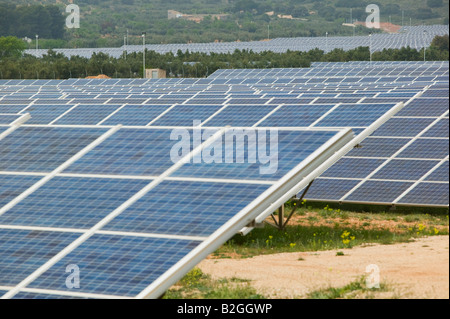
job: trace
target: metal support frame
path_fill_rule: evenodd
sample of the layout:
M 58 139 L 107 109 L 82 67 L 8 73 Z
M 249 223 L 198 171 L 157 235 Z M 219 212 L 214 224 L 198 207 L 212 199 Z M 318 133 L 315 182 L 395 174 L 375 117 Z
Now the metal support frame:
M 285 205 L 283 204 L 278 210 L 278 221 L 274 214 L 271 215 L 272 219 L 275 223 L 271 223 L 266 221 L 266 223 L 277 228 L 277 229 L 281 231 L 285 229 L 291 219 L 298 208 L 298 205 L 295 205 L 294 207 L 287 217 L 286 219 L 285 216 Z M 293 197 L 293 201 L 296 203 L 301 203 L 312 185 L 314 181 L 314 180 L 309 183 L 309 184 L 303 192 L 300 198 Z

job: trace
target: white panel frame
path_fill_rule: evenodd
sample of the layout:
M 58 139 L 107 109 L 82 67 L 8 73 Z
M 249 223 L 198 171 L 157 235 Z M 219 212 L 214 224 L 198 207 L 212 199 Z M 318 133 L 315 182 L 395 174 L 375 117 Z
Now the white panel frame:
M 307 158 L 275 184 L 266 191 L 231 219 L 201 244 L 135 297 L 138 299 L 151 299 L 158 298 L 164 294 L 167 289 L 181 279 L 185 274 L 202 260 L 217 249 L 240 230 L 273 205 L 272 203 L 292 197 L 296 193 L 295 189 L 306 183 L 305 178 L 310 175 L 317 177 L 317 172 L 310 172 L 309 167 L 317 161 L 322 161 L 325 159 L 321 155 L 330 152 L 336 152 L 347 145 L 353 138 L 353 132 L 349 129 L 344 129 L 337 134 L 312 155 Z

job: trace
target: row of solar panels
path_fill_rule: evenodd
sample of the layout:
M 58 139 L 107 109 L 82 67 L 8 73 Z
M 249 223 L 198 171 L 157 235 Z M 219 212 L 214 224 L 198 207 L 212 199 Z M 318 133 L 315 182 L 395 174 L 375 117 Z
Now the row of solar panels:
M 153 86 L 145 88 L 137 87 L 109 87 L 105 84 L 100 87 L 93 86 L 55 87 L 49 87 L 45 90 L 40 88 L 11 86 L 0 88 L 0 105 L 3 110 L 10 109 L 21 110 L 30 104 L 37 105 L 113 104 L 202 104 L 279 104 L 332 103 L 345 102 L 349 103 L 360 102 L 369 103 L 389 99 L 396 102 L 413 96 L 419 90 L 423 89 L 429 82 L 420 81 L 412 83 L 403 82 L 399 83 L 380 82 L 375 84 L 367 82 L 356 84 L 349 83 L 341 84 L 329 84 L 317 83 L 301 85 L 275 84 L 247 85 L 214 85 L 208 86 L 179 84 L 167 86 Z
M 377 203 L 415 204 L 429 206 L 448 206 L 448 108 L 448 99 L 432 100 L 419 98 L 408 108 L 390 121 L 362 143 L 363 148 L 352 151 L 349 155 L 321 177 L 308 194 L 308 199 Z M 320 127 L 322 122 L 326 126 L 362 126 L 367 125 L 390 109 L 389 105 L 372 109 L 373 105 L 361 109 L 347 105 L 343 105 L 332 112 L 315 126 Z M 281 109 L 259 125 L 266 126 L 279 126 L 284 124 L 298 126 L 308 124 L 332 107 L 328 106 L 324 109 L 304 110 L 294 107 Z M 243 108 L 231 108 L 223 117 L 242 117 L 248 120 L 262 115 L 247 111 Z M 294 123 L 285 119 L 290 116 L 296 116 L 302 119 Z M 409 196 L 396 199 L 412 186 L 415 187 L 408 192 Z M 429 106 L 434 104 L 436 111 L 432 114 Z M 417 110 L 421 110 L 423 114 L 417 114 Z M 409 116 L 414 108 L 413 117 Z M 172 123 L 178 121 L 172 118 Z M 197 173 L 202 176 L 203 171 Z
M 392 83 L 356 85 L 359 90 L 352 89 L 352 84 L 341 86 L 316 85 L 306 88 L 299 86 L 294 101 L 304 98 L 305 90 L 310 90 L 311 104 L 272 104 L 263 98 L 265 92 L 293 93 L 294 87 L 282 83 L 256 86 L 235 86 L 188 84 L 151 86 L 143 89 L 176 94 L 185 101 L 183 105 L 121 105 L 111 113 L 115 105 L 93 104 L 90 108 L 78 105 L 68 112 L 58 113 L 70 105 L 48 105 L 35 102 L 56 99 L 47 95 L 43 86 L 37 95 L 33 86 L 4 87 L 2 101 L 21 93 L 25 104 L 0 104 L 10 125 L 0 125 L 0 291 L 4 298 L 77 298 L 158 297 L 199 262 L 242 228 L 254 220 L 261 220 L 315 179 L 307 195 L 310 200 L 448 207 L 448 78 L 426 83 Z M 227 149 L 224 137 L 233 127 L 223 128 L 227 123 L 259 126 L 258 141 L 277 129 L 279 157 L 276 170 L 270 174 L 261 174 L 261 165 L 253 163 L 225 163 Z M 172 138 L 173 128 L 183 129 L 191 145 L 196 143 L 191 121 L 206 118 L 219 123 L 217 128 L 203 128 L 202 147 L 187 150 L 189 161 L 173 161 L 169 155 L 177 141 Z M 263 101 L 267 104 L 212 104 L 186 105 L 192 94 L 221 93 L 233 98 L 235 91 L 250 95 L 239 99 Z M 170 114 L 168 124 L 189 126 L 154 127 L 85 125 L 93 119 L 110 119 L 123 112 L 115 124 L 161 118 Z M 83 94 L 124 90 L 131 93 L 127 98 L 143 93 L 135 86 L 116 88 L 103 81 L 102 86 L 55 86 L 48 91 L 78 90 Z M 365 88 L 369 98 L 382 103 L 366 104 L 367 96 L 359 96 L 356 103 L 316 104 L 314 100 L 330 94 L 337 100 L 342 92 L 364 95 Z M 67 285 L 67 265 L 79 267 L 82 285 L 76 290 Z M 79 125 L 29 125 L 34 120 L 45 122 L 66 116 Z M 212 148 L 220 154 L 219 162 L 193 161 L 200 154 L 211 155 Z M 254 147 L 240 145 L 232 150 L 255 151 Z M 318 126 L 327 120 L 341 128 Z M 353 128 L 358 137 L 353 140 L 349 128 Z M 267 129 L 260 127 L 266 121 Z
M 449 35 L 449 30 L 448 25 L 437 25 L 435 26 L 424 26 L 413 28 L 408 28 L 397 34 L 374 34 L 370 37 L 366 36 L 342 37 L 311 37 L 289 38 L 279 38 L 268 41 L 213 43 L 173 44 L 162 44 L 146 45 L 146 49 L 154 51 L 158 53 L 165 54 L 170 52 L 176 55 L 179 50 L 184 51 L 197 52 L 209 54 L 214 53 L 232 53 L 236 50 L 251 50 L 255 52 L 259 52 L 270 51 L 278 53 L 283 53 L 289 50 L 294 51 L 307 51 L 319 48 L 325 51 L 330 51 L 337 48 L 339 49 L 348 50 L 363 46 L 370 47 L 372 52 L 380 51 L 384 49 L 397 49 L 409 46 L 409 47 L 419 49 L 429 46 L 436 35 Z M 118 48 L 93 48 L 71 49 L 54 49 L 55 52 L 64 54 L 68 57 L 75 56 L 80 56 L 89 58 L 95 53 L 104 53 L 116 58 L 122 56 L 125 50 L 129 53 L 142 51 L 142 46 L 138 45 L 129 45 Z M 25 52 L 37 56 L 42 56 L 47 53 L 47 50 L 34 50 L 30 49 Z
M 446 62 L 429 62 L 422 64 L 407 64 L 395 65 L 380 63 L 375 63 L 371 65 L 362 64 L 356 67 L 351 64 L 339 68 L 326 66 L 301 69 L 257 69 L 219 70 L 206 79 L 187 79 L 173 78 L 153 80 L 149 79 L 83 79 L 55 80 L 0 80 L 0 85 L 9 86 L 73 86 L 105 85 L 112 86 L 144 86 L 185 84 L 210 85 L 210 84 L 219 85 L 240 84 L 245 85 L 268 84 L 294 84 L 335 83 L 364 83 L 428 81 L 444 80 L 448 73 L 441 70 L 448 69 L 448 61 Z
M 448 98 L 417 98 L 395 117 L 390 120 L 380 129 L 362 143 L 363 147 L 349 153 L 349 158 L 335 165 L 332 170 L 326 172 L 308 194 L 309 199 L 357 202 L 392 203 L 397 197 L 392 198 L 385 195 L 386 190 L 378 186 L 368 192 L 373 197 L 368 197 L 366 193 L 343 197 L 362 181 L 367 185 L 378 185 L 380 181 L 394 185 L 411 186 L 437 165 L 448 165 Z M 108 125 L 122 124 L 127 125 L 146 125 L 150 123 L 161 126 L 170 126 L 174 125 L 189 126 L 196 120 L 209 120 L 203 124 L 210 126 L 251 126 L 257 124 L 263 127 L 329 127 L 350 126 L 360 132 L 392 108 L 394 104 L 342 104 L 337 106 L 331 105 L 293 105 L 258 107 L 253 110 L 251 105 L 243 105 L 229 106 L 211 119 L 211 115 L 218 112 L 222 107 L 202 106 L 181 106 L 174 108 L 163 117 L 159 117 L 165 110 L 159 106 L 140 107 L 132 106 L 123 108 L 112 117 L 107 116 L 94 106 L 81 106 L 75 113 L 52 124 L 63 125 L 93 125 L 97 124 Z M 443 206 L 448 205 L 448 175 L 443 174 L 445 170 L 434 176 L 434 180 L 426 177 L 424 181 L 438 182 L 434 187 L 440 187 L 439 197 L 418 198 L 404 204 L 432 205 Z M 56 107 L 36 116 L 45 122 L 54 120 L 62 110 L 55 112 Z M 373 177 L 375 184 L 366 178 L 389 162 L 390 164 Z M 11 120 L 16 121 L 19 115 L 3 115 Z M 400 195 L 401 188 L 397 188 L 397 192 L 389 191 L 390 196 Z M 112 111 L 107 107 L 108 112 Z
M 2 105 L 3 113 L 30 113 L 32 117 L 28 124 L 85 125 L 115 125 L 120 124 L 132 126 L 191 126 L 194 120 L 202 121 L 205 126 L 250 126 L 254 125 L 272 127 L 352 127 L 358 132 L 367 127 L 388 110 L 394 106 L 393 102 L 405 102 L 414 97 L 420 90 L 392 94 L 376 93 L 377 97 L 370 100 L 373 104 L 367 103 L 369 99 L 359 96 L 351 102 L 345 98 L 315 97 L 313 93 L 310 98 L 274 99 L 254 99 L 246 98 L 224 100 L 216 99 L 215 103 L 211 98 L 204 101 L 210 103 L 197 105 L 159 104 L 136 105 L 128 104 L 119 105 L 103 104 L 48 105 L 44 104 L 22 105 Z M 373 142 L 376 151 L 380 145 L 392 151 L 398 151 L 415 138 L 417 144 L 433 143 L 441 147 L 437 150 L 447 154 L 449 149 L 445 147 L 448 136 L 445 113 L 448 109 L 448 90 L 444 88 L 429 89 L 419 98 L 412 101 L 408 107 L 410 113 L 405 112 L 399 120 L 400 126 L 392 125 L 397 134 L 387 131 L 386 136 L 377 135 L 377 139 L 366 139 L 366 143 Z M 436 135 L 425 136 L 424 140 L 415 136 L 433 123 L 441 128 Z M 434 104 L 437 114 L 424 116 L 422 112 Z M 448 200 L 443 196 L 441 201 L 417 203 L 418 204 L 445 205 Z M 18 115 L 4 115 L 4 121 L 11 123 L 17 119 Z M 360 152 L 362 157 L 371 157 L 371 150 L 369 146 Z M 357 186 L 356 182 L 361 182 L 359 175 L 355 175 L 347 184 Z M 379 158 L 377 163 L 389 160 L 396 152 Z M 338 200 L 336 196 L 324 195 L 320 199 Z M 423 154 L 409 157 L 414 160 L 424 160 Z M 403 127 L 404 123 L 414 124 L 416 131 L 411 131 L 410 126 Z M 429 155 L 432 160 L 444 160 L 439 156 L 433 157 L 431 150 Z M 403 181 L 412 181 L 407 177 L 403 176 Z M 180 101 L 184 101 L 189 97 L 183 97 Z M 332 178 L 343 178 L 338 175 Z M 377 199 L 375 202 L 384 202 Z
M 42 92 L 32 98 L 33 104 L 28 100 L 16 100 L 17 96 L 10 95 L 11 99 L 4 96 L 1 101 L 1 123 L 9 124 L 17 120 L 19 116 L 13 113 L 31 113 L 32 117 L 28 124 L 93 125 L 112 125 L 121 124 L 133 126 L 151 125 L 156 126 L 190 126 L 194 120 L 202 120 L 207 126 L 245 126 L 302 127 L 311 126 L 324 127 L 347 126 L 360 130 L 366 127 L 394 103 L 405 102 L 423 89 L 423 85 L 418 85 L 415 89 L 406 91 L 393 85 L 394 89 L 385 86 L 369 91 L 349 91 L 349 93 L 316 92 L 295 94 L 287 94 L 282 97 L 276 95 L 269 98 L 265 95 L 251 94 L 247 96 L 228 94 L 222 98 L 218 95 L 202 95 L 198 92 L 190 95 L 177 94 L 159 95 L 157 100 L 129 98 L 116 99 L 99 95 L 92 99 L 83 91 L 84 99 L 68 95 L 70 100 L 58 99 L 58 103 L 47 96 L 41 100 Z M 411 102 L 414 110 L 420 109 L 416 104 L 424 103 L 424 109 L 430 105 L 436 105 L 441 113 L 432 117 L 433 121 L 441 118 L 439 124 L 444 127 L 439 136 L 426 136 L 427 138 L 442 139 L 448 138 L 448 131 L 445 135 L 445 112 L 448 108 L 448 90 L 444 81 L 443 89 L 430 89 L 423 94 L 421 99 Z M 387 140 L 390 148 L 407 143 L 412 136 L 410 132 L 403 132 L 400 128 L 398 138 Z M 430 125 L 430 119 L 414 118 L 424 116 L 419 111 L 417 115 L 409 115 L 411 123 L 415 121 L 420 134 L 425 124 Z M 361 178 L 356 175 L 347 185 L 355 184 Z M 318 198 L 337 200 L 336 196 L 324 195 Z M 200 91 L 201 87 L 192 85 L 193 92 Z M 443 74 L 448 72 L 448 63 L 446 68 L 441 66 Z M 76 102 L 80 104 L 63 105 L 70 102 Z M 446 141 L 432 141 L 440 145 Z M 95 86 L 90 89 L 95 92 L 99 89 Z M 174 90 L 174 86 L 163 90 Z M 439 150 L 447 152 L 445 146 Z M 348 197 L 338 198 L 345 201 Z M 449 200 L 444 199 L 439 205 Z M 434 160 L 441 160 L 441 158 L 431 158 Z M 337 90 L 343 92 L 341 86 Z M 410 181 L 409 177 L 402 181 Z M 208 90 L 203 88 L 203 94 Z M 144 105 L 134 105 L 139 102 Z M 160 104 L 153 104 L 156 100 Z
M 279 155 L 277 172 L 271 175 L 261 176 L 258 166 L 249 163 L 217 164 L 173 162 L 169 156 L 174 145 L 171 129 L 134 128 L 42 127 L 21 126 L 0 137 L 0 195 L 0 290 L 5 290 L 4 298 L 53 298 L 76 297 L 83 298 L 158 297 L 194 265 L 277 201 L 294 190 L 310 173 L 301 168 L 313 164 L 318 156 L 331 148 L 331 155 L 348 144 L 352 136 L 349 131 L 331 130 L 280 130 L 278 136 Z M 66 274 L 67 265 L 74 265 L 80 269 L 81 286 L 76 290 L 67 285 Z M 210 130 L 203 142 L 223 141 L 226 131 Z M 0 128 L 0 134 L 5 133 L 7 128 Z
M 310 78 L 335 78 L 348 81 L 353 77 L 364 76 L 364 81 L 371 82 L 376 78 L 395 77 L 390 81 L 410 81 L 410 77 L 424 77 L 439 74 L 442 68 L 448 68 L 448 60 L 441 62 L 432 62 L 417 64 L 402 64 L 398 65 L 372 62 L 364 63 L 358 63 L 358 65 L 354 65 L 350 62 L 339 64 L 337 66 L 329 67 L 329 63 L 320 64 L 308 69 L 261 69 L 235 70 L 229 69 L 219 70 L 210 76 L 210 78 L 220 79 L 229 78 L 243 78 L 247 79 L 258 78 L 266 78 L 274 80 L 280 78 L 297 78 L 301 77 Z
M 334 68 L 351 67 L 355 68 L 366 67 L 378 67 L 393 66 L 397 67 L 414 66 L 438 65 L 447 63 L 449 61 L 371 61 L 373 62 L 367 61 L 350 61 L 346 62 L 312 62 L 310 67 L 330 68 Z

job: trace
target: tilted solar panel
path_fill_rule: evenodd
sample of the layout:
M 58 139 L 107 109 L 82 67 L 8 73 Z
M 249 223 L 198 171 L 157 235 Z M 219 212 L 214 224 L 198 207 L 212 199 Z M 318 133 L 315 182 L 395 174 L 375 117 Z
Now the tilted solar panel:
M 3 156 L 0 171 L 0 194 L 2 199 L 0 211 L 0 236 L 2 244 L 0 251 L 0 287 L 9 287 L 3 298 L 21 297 L 27 294 L 57 298 L 67 296 L 93 298 L 134 297 L 157 297 L 200 260 L 270 206 L 275 198 L 295 193 L 295 187 L 305 187 L 304 178 L 314 175 L 308 167 L 336 160 L 339 156 L 330 159 L 327 154 L 334 154 L 343 148 L 350 149 L 353 135 L 350 130 L 280 130 L 279 167 L 273 172 L 260 176 L 260 166 L 248 163 L 220 164 L 197 163 L 199 171 L 210 172 L 209 176 L 191 175 L 190 163 L 172 161 L 171 150 L 179 141 L 172 139 L 173 130 L 148 128 L 134 129 L 117 126 L 107 131 L 103 128 L 73 127 L 21 127 L 0 141 L 2 147 L 9 150 Z M 212 145 L 226 140 L 228 129 L 208 131 L 197 147 L 182 158 L 193 160 Z M 73 264 L 80 268 L 82 285 L 75 291 L 66 285 L 66 267 Z M 17 160 L 23 146 L 28 159 Z M 235 171 L 233 175 L 220 175 L 222 169 Z M 172 204 L 175 198 L 186 202 L 181 206 Z M 255 130 L 257 135 L 268 134 L 264 129 Z M 221 154 L 219 158 L 225 162 L 225 154 Z M 250 150 L 254 145 L 249 143 L 246 148 Z M 10 165 L 14 160 L 18 166 Z M 28 158 L 33 153 L 34 160 Z
M 315 200 L 357 203 L 370 203 L 402 205 L 447 207 L 449 202 L 448 193 L 449 184 L 448 173 L 445 169 L 448 165 L 449 148 L 448 135 L 448 98 L 428 98 L 434 95 L 432 86 L 422 96 L 413 100 L 398 113 L 362 142 L 362 148 L 355 149 L 351 152 L 317 180 L 317 184 L 312 186 L 307 195 L 310 200 Z M 352 171 L 347 167 L 352 162 Z M 331 189 L 338 187 L 334 194 Z M 324 188 L 330 188 L 325 193 Z
M 23 115 L 17 114 L 19 115 L 7 114 L 0 114 L 0 124 L 8 125 L 13 123 L 19 119 Z

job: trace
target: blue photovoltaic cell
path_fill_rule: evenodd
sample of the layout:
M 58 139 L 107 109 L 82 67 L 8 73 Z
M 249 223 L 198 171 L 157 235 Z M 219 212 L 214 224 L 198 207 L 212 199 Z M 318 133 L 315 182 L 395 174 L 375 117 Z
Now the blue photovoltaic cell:
M 372 136 L 401 137 L 414 137 L 416 136 L 432 123 L 436 120 L 428 118 L 393 118 L 389 120 L 373 133 Z
M 400 111 L 396 116 L 407 116 L 430 117 L 438 117 L 445 113 L 449 108 L 449 100 L 447 99 L 420 98 L 416 98 L 409 104 Z
M 71 291 L 66 285 L 67 272 L 65 273 L 66 265 L 75 264 L 80 268 L 80 287 L 77 292 L 91 293 L 132 297 L 138 294 L 200 244 L 198 241 L 118 236 L 95 234 L 30 284 L 30 288 L 48 289 L 62 291 Z
M 311 125 L 327 112 L 334 106 L 332 105 L 284 105 L 279 109 L 271 115 L 258 126 L 263 127 L 306 127 Z
M 357 188 L 350 196 L 346 198 L 346 201 L 363 202 L 391 203 L 396 199 L 411 186 L 413 185 L 413 183 L 403 182 L 379 181 L 367 181 Z
M 361 147 L 360 148 L 356 148 L 350 151 L 346 156 L 365 157 L 390 157 L 400 150 L 406 144 L 411 140 L 409 139 L 385 138 L 373 138 L 369 137 L 371 138 L 367 138 L 360 143 Z
M 28 106 L 26 105 L 1 105 L 0 103 L 0 113 L 5 114 L 16 114 L 20 112 Z
M 303 97 L 311 97 L 315 99 L 321 97 L 322 99 L 325 97 L 327 97 L 332 101 L 328 103 L 316 103 L 319 104 L 331 104 L 335 105 L 338 104 L 333 102 L 335 101 L 334 97 L 340 93 L 335 92 L 331 93 L 322 93 L 321 90 L 317 90 L 316 92 L 312 91 L 312 92 L 303 93 L 302 96 Z
M 107 131 L 103 129 L 72 128 L 50 127 L 21 127 L 0 141 L 0 171 L 29 172 L 51 172 L 98 138 Z
M 306 195 L 307 200 L 339 200 L 357 185 L 361 180 L 347 180 L 335 179 L 317 178 L 314 182 L 311 187 L 308 191 Z
M 345 126 L 352 127 L 369 126 L 387 112 L 395 106 L 392 104 L 359 104 L 347 105 L 343 104 L 338 107 L 334 110 L 327 116 L 319 122 L 316 126 L 326 127 L 327 126 L 341 127 Z
M 107 99 L 102 99 L 94 98 L 96 99 L 85 97 L 80 97 L 82 98 L 78 98 L 71 101 L 71 103 L 85 105 L 89 104 L 94 106 L 100 106 L 104 105 L 105 106 L 109 106 L 107 105 L 103 104 L 109 100 Z M 110 107 L 112 106 L 110 105 L 109 105 Z M 76 120 L 76 118 L 73 119 Z
M 0 208 L 7 204 L 22 193 L 27 189 L 40 180 L 42 177 L 31 176 L 13 175 L 4 175 L 0 174 Z
M 325 172 L 320 176 L 323 177 L 346 178 L 365 178 L 377 168 L 386 161 L 383 159 L 378 159 L 356 158 L 342 158 Z
M 141 104 L 143 103 L 148 99 L 144 98 L 127 98 L 129 99 L 123 98 L 112 98 L 111 100 L 107 101 L 107 104 Z
M 406 99 L 404 98 L 372 98 L 368 97 L 370 98 L 366 98 L 361 102 L 364 103 L 395 103 L 406 102 Z
M 314 104 L 329 104 L 348 103 L 356 103 L 362 98 L 343 98 L 337 97 L 335 98 L 320 98 L 315 101 Z
M 361 98 L 366 97 L 371 97 L 375 95 L 374 93 L 368 93 L 362 92 L 364 93 L 343 93 L 338 96 L 341 97 L 357 97 L 361 99 Z M 364 101 L 363 102 L 364 104 Z
M 442 159 L 449 155 L 449 143 L 448 139 L 419 139 L 415 141 L 402 152 L 398 156 L 398 158 L 413 158 L 436 159 Z
M 30 113 L 31 117 L 25 124 L 48 124 L 50 123 L 74 106 L 75 105 L 33 105 L 26 110 L 26 113 Z
M 449 136 L 449 120 L 448 118 L 446 119 L 442 119 L 440 120 L 434 125 L 423 135 L 420 137 L 429 137 L 444 138 L 448 138 Z
M 395 92 L 391 92 L 383 93 L 380 94 L 376 97 L 382 98 L 399 97 L 405 98 L 405 100 L 406 100 L 415 96 L 418 92 L 407 93 L 397 92 L 393 91 Z
M 100 104 L 96 105 L 95 104 L 91 105 L 79 105 L 59 119 L 57 120 L 55 124 L 66 125 L 96 125 L 120 107 L 120 105 L 106 105 Z
M 166 234 L 198 236 L 209 236 L 271 186 L 272 185 L 234 184 L 202 182 L 165 181 L 147 194 L 104 227 L 105 230 L 111 230 L 132 232 Z
M 313 98 L 303 98 L 299 97 L 301 98 L 277 98 L 273 99 L 270 103 L 272 105 L 278 105 L 282 104 L 293 105 L 307 104 L 313 101 L 315 99 Z
M 174 176 L 181 177 L 229 178 L 234 179 L 245 179 L 264 180 L 271 181 L 278 180 L 337 134 L 337 132 L 323 131 L 278 131 L 277 135 L 272 131 L 260 130 L 262 131 L 250 131 L 256 138 L 257 143 L 237 142 L 231 143 L 227 142 L 225 135 L 217 148 L 222 147 L 222 153 L 218 155 L 216 163 L 208 164 L 204 161 L 200 164 L 192 163 L 186 164 L 174 173 Z M 229 141 L 237 131 L 230 131 L 227 133 Z M 215 152 L 212 145 L 210 150 L 206 150 L 202 154 L 206 154 L 210 151 L 212 155 Z M 267 160 L 260 158 L 260 154 L 269 154 Z M 260 140 L 264 150 L 257 149 Z M 249 160 L 248 153 L 255 155 L 255 158 Z M 238 161 L 236 155 L 243 154 L 245 155 Z M 274 142 L 268 143 L 272 137 Z M 265 144 L 261 137 L 266 138 Z
M 178 104 L 176 103 L 180 104 L 185 102 L 186 100 L 186 98 L 179 98 L 177 99 L 164 97 L 160 99 L 153 98 L 148 101 L 147 102 L 147 103 L 152 104 L 165 104 L 163 105 L 171 104 L 169 105 Z
M 257 98 L 246 98 L 248 99 L 240 98 L 233 98 L 228 102 L 226 103 L 230 104 L 249 105 L 262 105 L 268 102 L 271 99 Z
M 440 162 L 438 161 L 431 161 L 409 160 L 392 160 L 372 177 L 372 179 L 378 179 L 401 180 L 407 180 L 416 181 L 423 177 L 427 173 Z
M 430 89 L 425 92 L 422 96 L 425 97 L 449 97 L 449 90 L 448 88 L 446 89 Z
M 168 109 L 171 105 L 164 105 L 128 105 L 124 107 L 101 124 L 104 125 L 118 125 L 118 124 L 134 126 L 145 126 L 148 124 L 158 116 Z
M 221 105 L 227 100 L 224 98 L 220 99 L 214 98 L 194 98 L 186 102 L 186 104 L 199 105 Z
M 49 232 L 22 230 L 14 230 L 0 229 L 0 286 L 15 286 L 23 280 L 76 239 L 81 235 L 72 233 Z M 65 266 L 60 272 L 65 276 Z
M 196 121 L 205 121 L 215 113 L 224 106 L 218 105 L 177 105 L 163 116 L 153 123 L 152 122 L 152 126 L 181 126 L 192 127 L 195 120 Z
M 445 162 L 429 175 L 425 180 L 428 181 L 437 181 L 448 182 L 449 180 L 449 161 L 445 161 Z
M 33 299 L 38 300 L 44 300 L 49 299 L 47 300 L 64 299 L 89 299 L 87 298 L 78 297 L 72 296 L 63 295 L 47 294 L 39 293 L 23 292 L 19 292 L 11 299 L 18 299 L 29 300 Z M 0 290 L 0 292 L 0 297 L 2 294 Z
M 30 195 L 4 214 L 0 216 L 0 224 L 7 225 L 35 226 L 46 227 L 73 228 L 91 228 L 101 220 L 134 195 L 152 181 L 117 179 L 83 178 L 73 177 L 55 177 Z
M 420 183 L 404 197 L 398 203 L 409 204 L 432 205 L 448 205 L 449 201 L 449 183 Z
M 66 104 L 71 100 L 69 99 L 56 99 L 58 98 L 50 99 L 44 99 L 40 98 L 36 100 L 35 99 L 34 105 L 42 105 L 57 104 L 62 105 Z
M 249 105 L 230 105 L 225 109 L 223 110 L 204 125 L 209 126 L 226 126 L 228 125 L 238 127 L 251 127 L 274 109 L 277 107 L 274 105 L 259 105 L 255 106 Z
M 73 164 L 64 172 L 68 173 L 97 174 L 108 175 L 125 175 L 154 176 L 159 175 L 175 164 L 171 158 L 171 149 L 181 142 L 177 136 L 175 141 L 170 139 L 172 130 L 149 129 L 129 129 L 121 129 L 109 138 Z M 193 137 L 192 131 L 185 131 Z
M 4 98 L 6 99 L 0 100 L 0 105 L 9 105 L 19 104 L 27 106 L 28 104 L 32 102 L 33 101 L 29 99 L 25 99 L 13 98 L 8 99 Z M 0 106 L 0 110 L 3 108 Z
M 21 117 L 23 115 L 0 115 L 0 124 L 4 124 L 8 125 L 12 123 Z

